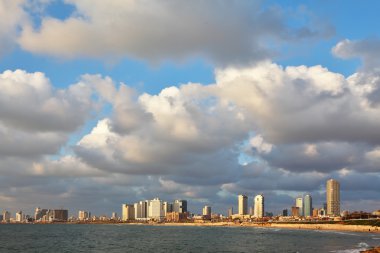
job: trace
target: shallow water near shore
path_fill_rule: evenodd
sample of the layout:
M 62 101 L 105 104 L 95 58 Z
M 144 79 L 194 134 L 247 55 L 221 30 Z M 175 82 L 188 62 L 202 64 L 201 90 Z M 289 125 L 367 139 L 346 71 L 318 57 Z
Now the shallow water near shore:
M 36 224 L 32 225 L 24 224 L 0 225 L 0 252 L 105 252 L 109 253 L 130 252 L 263 252 L 333 252 L 341 253 L 356 252 L 380 244 L 378 234 L 332 231 L 313 231 L 270 228 L 236 227 L 198 227 L 176 226 L 114 225 L 94 225 L 54 224 L 42 225 Z

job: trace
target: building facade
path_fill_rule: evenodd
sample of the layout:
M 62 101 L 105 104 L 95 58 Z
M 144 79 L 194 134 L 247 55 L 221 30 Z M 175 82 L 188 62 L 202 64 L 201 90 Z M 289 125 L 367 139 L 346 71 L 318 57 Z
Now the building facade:
M 297 216 L 301 216 L 305 215 L 303 213 L 303 199 L 302 197 L 298 197 L 297 199 L 296 197 L 296 204 L 295 206 L 299 208 L 299 215 Z
M 326 184 L 326 191 L 327 211 L 327 215 L 332 216 L 339 216 L 340 214 L 340 186 L 339 182 L 333 179 L 329 179 Z
M 256 196 L 255 195 L 254 202 L 254 217 L 258 218 L 262 218 L 264 215 L 264 198 L 263 194 L 261 194 Z
M 153 200 L 149 201 L 148 212 L 148 218 L 155 220 L 162 220 L 165 216 L 164 207 L 162 201 L 158 198 L 154 198 Z
M 20 212 L 16 212 L 15 219 L 16 222 L 23 222 L 24 220 L 24 216 L 22 211 L 18 211 Z
M 3 222 L 7 222 L 6 223 L 10 222 L 11 215 L 10 212 L 6 211 L 3 211 Z
M 173 212 L 173 204 L 165 201 L 164 203 L 163 201 L 164 212 L 165 217 L 167 213 Z
M 308 194 L 304 196 L 304 203 L 303 208 L 304 206 L 303 214 L 305 217 L 309 217 L 312 216 L 312 209 L 313 211 L 312 204 L 312 198 L 310 194 Z
M 68 221 L 68 210 L 64 209 L 55 209 L 53 212 L 53 221 L 64 222 Z
M 148 219 L 148 207 L 149 201 L 147 200 L 145 201 L 141 201 L 137 203 L 134 204 L 135 218 L 137 220 L 144 220 Z
M 123 204 L 122 207 L 122 219 L 123 221 L 134 220 L 135 218 L 135 210 L 134 205 L 127 204 Z
M 299 217 L 300 215 L 299 207 L 293 206 L 292 205 L 291 211 L 291 215 L 294 217 Z
M 206 205 L 206 206 L 203 207 L 202 214 L 205 216 L 210 216 L 211 218 L 211 207 Z
M 83 210 L 80 210 L 78 213 L 78 220 L 81 221 L 85 221 L 89 220 L 91 215 L 89 214 L 91 213 Z
M 187 208 L 187 201 L 185 200 L 175 200 L 173 204 L 173 212 L 184 213 L 186 213 L 188 211 Z
M 239 195 L 238 198 L 238 214 L 241 215 L 247 215 L 248 213 L 248 197 L 245 195 Z

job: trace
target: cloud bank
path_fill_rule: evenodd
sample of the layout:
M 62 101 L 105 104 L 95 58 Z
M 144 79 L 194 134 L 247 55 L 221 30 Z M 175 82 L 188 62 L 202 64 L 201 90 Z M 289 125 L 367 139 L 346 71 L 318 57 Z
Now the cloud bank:
M 313 39 L 331 35 L 331 28 L 319 24 L 318 29 L 312 29 L 308 23 L 296 28 L 288 26 L 285 18 L 286 13 L 277 6 L 264 7 L 260 1 L 205 1 L 182 1 L 160 0 L 152 1 L 116 0 L 106 1 L 96 0 L 91 1 L 85 0 L 73 1 L 68 0 L 64 2 L 75 7 L 75 12 L 69 17 L 63 20 L 52 17 L 43 17 L 40 26 L 36 28 L 31 25 L 24 25 L 18 41 L 23 49 L 34 53 L 49 55 L 62 58 L 88 57 L 93 58 L 121 58 L 126 57 L 149 61 L 154 63 L 168 60 L 183 61 L 189 58 L 202 57 L 218 65 L 237 64 L 258 61 L 272 56 L 273 49 L 267 46 L 292 41 L 306 39 Z

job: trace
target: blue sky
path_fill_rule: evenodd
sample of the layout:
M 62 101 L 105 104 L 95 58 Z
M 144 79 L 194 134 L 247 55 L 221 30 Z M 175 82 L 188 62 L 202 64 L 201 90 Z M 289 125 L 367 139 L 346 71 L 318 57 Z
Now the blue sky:
M 0 89 L 0 137 L 7 140 L 0 147 L 1 181 L 6 183 L 0 196 L 4 203 L 0 208 L 32 210 L 36 204 L 46 206 L 63 205 L 71 209 L 89 209 L 94 213 L 109 213 L 119 208 L 122 203 L 157 197 L 165 199 L 188 198 L 195 213 L 205 204 L 212 205 L 219 213 L 236 204 L 236 194 L 245 193 L 251 197 L 263 191 L 266 196 L 268 209 L 275 212 L 291 206 L 295 195 L 312 194 L 317 208 L 324 202 L 323 188 L 326 179 L 333 177 L 342 182 L 342 209 L 371 211 L 379 207 L 378 184 L 368 186 L 368 182 L 379 182 L 380 144 L 378 137 L 380 88 L 378 60 L 380 45 L 379 17 L 380 1 L 202 1 L 196 2 L 177 1 L 122 1 L 48 0 L 0 0 L 0 14 L 6 17 L 0 23 Z M 42 197 L 38 197 L 47 189 L 55 189 Z

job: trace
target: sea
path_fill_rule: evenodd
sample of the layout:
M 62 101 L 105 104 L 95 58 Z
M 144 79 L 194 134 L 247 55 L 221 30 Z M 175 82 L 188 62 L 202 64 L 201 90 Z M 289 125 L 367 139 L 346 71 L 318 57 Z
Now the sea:
M 21 252 L 25 253 L 34 252 L 99 252 L 111 253 L 134 252 L 232 252 L 236 253 L 249 252 L 327 252 L 350 253 L 359 252 L 372 246 L 380 246 L 380 234 L 328 231 L 296 230 L 269 228 L 239 227 L 204 227 L 182 226 L 162 226 L 109 224 L 103 225 L 89 224 L 0 224 L 0 252 Z

